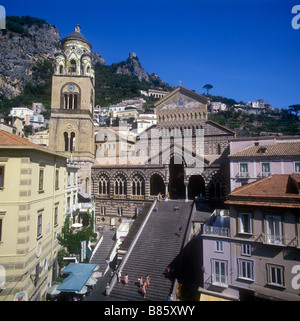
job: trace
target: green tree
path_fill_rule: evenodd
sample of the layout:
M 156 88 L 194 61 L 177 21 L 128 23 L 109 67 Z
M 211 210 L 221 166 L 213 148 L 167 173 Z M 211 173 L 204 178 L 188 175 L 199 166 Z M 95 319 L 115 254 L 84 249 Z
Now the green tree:
M 76 229 L 71 227 L 71 224 L 69 218 L 66 218 L 63 226 L 62 231 L 57 237 L 59 244 L 66 248 L 68 252 L 68 253 L 75 254 L 80 254 L 81 250 L 81 242 L 86 240 L 88 244 L 89 241 L 96 241 L 97 234 L 93 232 L 93 224 L 92 215 L 89 213 L 87 213 L 88 217 L 88 226 L 83 226 L 81 229 L 77 230 Z
M 210 84 L 207 84 L 203 86 L 204 87 L 202 88 L 207 90 L 207 95 L 209 95 L 209 90 L 210 90 L 214 87 Z
M 298 114 L 300 111 L 300 104 L 296 104 L 294 105 L 290 105 L 289 108 L 290 111 L 295 113 L 297 117 L 298 115 Z

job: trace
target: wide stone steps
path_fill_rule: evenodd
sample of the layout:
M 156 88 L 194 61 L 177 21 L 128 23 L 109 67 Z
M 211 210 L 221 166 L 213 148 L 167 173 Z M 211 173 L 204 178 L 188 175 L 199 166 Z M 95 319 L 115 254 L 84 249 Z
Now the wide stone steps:
M 183 237 L 179 237 L 179 231 L 178 229 L 181 225 L 184 233 L 186 229 L 191 208 L 192 202 L 185 203 L 184 201 L 170 201 L 158 203 L 158 211 L 152 213 L 139 238 L 131 254 L 122 270 L 122 284 L 117 282 L 111 292 L 110 296 L 116 298 L 132 301 L 142 300 L 165 301 L 170 293 L 172 285 L 173 279 L 165 276 L 165 270 L 170 264 L 176 268 L 176 260 L 179 256 L 183 240 Z M 151 283 L 147 290 L 146 299 L 144 299 L 139 287 L 138 278 L 141 276 L 145 277 L 148 273 L 151 279 Z M 127 272 L 129 279 L 128 287 L 123 284 L 123 277 Z M 179 205 L 179 211 L 174 211 L 174 205 Z
M 101 232 L 103 237 L 103 239 L 101 243 L 94 254 L 91 260 L 90 261 L 91 264 L 98 264 L 99 268 L 98 271 L 103 273 L 107 270 L 108 266 L 108 264 L 106 261 L 107 258 L 115 243 L 115 231 L 105 230 Z

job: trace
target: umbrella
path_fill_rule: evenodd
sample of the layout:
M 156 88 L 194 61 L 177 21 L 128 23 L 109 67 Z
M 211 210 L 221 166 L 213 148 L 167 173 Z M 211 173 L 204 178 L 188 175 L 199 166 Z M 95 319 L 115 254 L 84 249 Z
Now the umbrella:
M 90 290 L 86 287 L 88 286 L 83 286 L 83 288 L 79 291 L 74 292 L 77 294 L 84 294 L 88 292 Z
M 57 287 L 60 285 L 56 284 L 58 285 L 54 285 L 52 286 L 47 290 L 48 294 L 53 295 L 57 295 L 61 293 L 61 291 L 57 290 Z
M 86 283 L 85 285 L 88 286 L 92 286 L 96 284 L 97 283 L 97 279 L 93 277 L 90 277 Z

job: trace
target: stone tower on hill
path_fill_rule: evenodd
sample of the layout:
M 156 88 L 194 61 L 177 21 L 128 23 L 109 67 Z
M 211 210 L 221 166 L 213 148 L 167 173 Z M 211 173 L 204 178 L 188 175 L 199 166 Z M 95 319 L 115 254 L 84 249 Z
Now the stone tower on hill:
M 61 42 L 63 52 L 56 54 L 56 66 L 52 81 L 51 116 L 49 130 L 49 148 L 66 156 L 80 166 L 78 174 L 79 182 L 84 192 L 90 194 L 91 191 L 90 186 L 91 168 L 94 161 L 94 128 L 93 121 L 95 89 L 94 90 L 95 80 L 94 71 L 91 60 L 91 45 L 81 33 L 81 26 L 75 25 L 75 31 L 66 37 Z

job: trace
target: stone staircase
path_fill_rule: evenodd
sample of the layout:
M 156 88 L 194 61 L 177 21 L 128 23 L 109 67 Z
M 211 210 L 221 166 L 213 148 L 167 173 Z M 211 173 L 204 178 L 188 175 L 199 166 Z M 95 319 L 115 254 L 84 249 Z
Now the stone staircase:
M 165 275 L 166 268 L 171 265 L 176 269 L 177 262 L 183 240 L 183 236 L 179 237 L 179 227 L 182 226 L 184 235 L 187 226 L 192 204 L 192 202 L 179 201 L 158 202 L 158 211 L 152 213 L 142 232 L 125 265 L 122 270 L 122 283 L 117 282 L 109 295 L 113 298 L 125 299 L 131 301 L 145 300 L 158 301 L 165 301 L 170 293 L 174 277 Z M 148 273 L 151 279 L 151 283 L 147 290 L 146 298 L 144 299 L 139 289 L 138 278 L 141 276 L 145 277 Z M 128 287 L 123 284 L 123 276 L 127 273 L 129 277 Z M 176 204 L 179 208 L 178 212 L 174 210 Z
M 99 270 L 98 268 L 97 272 L 102 272 L 103 276 L 104 274 L 108 268 L 108 264 L 106 261 L 107 258 L 115 243 L 115 231 L 112 231 L 108 229 L 105 230 L 102 230 L 101 233 L 103 237 L 103 239 L 101 243 L 94 254 L 93 255 L 90 261 L 91 264 L 98 264 L 99 266 Z

